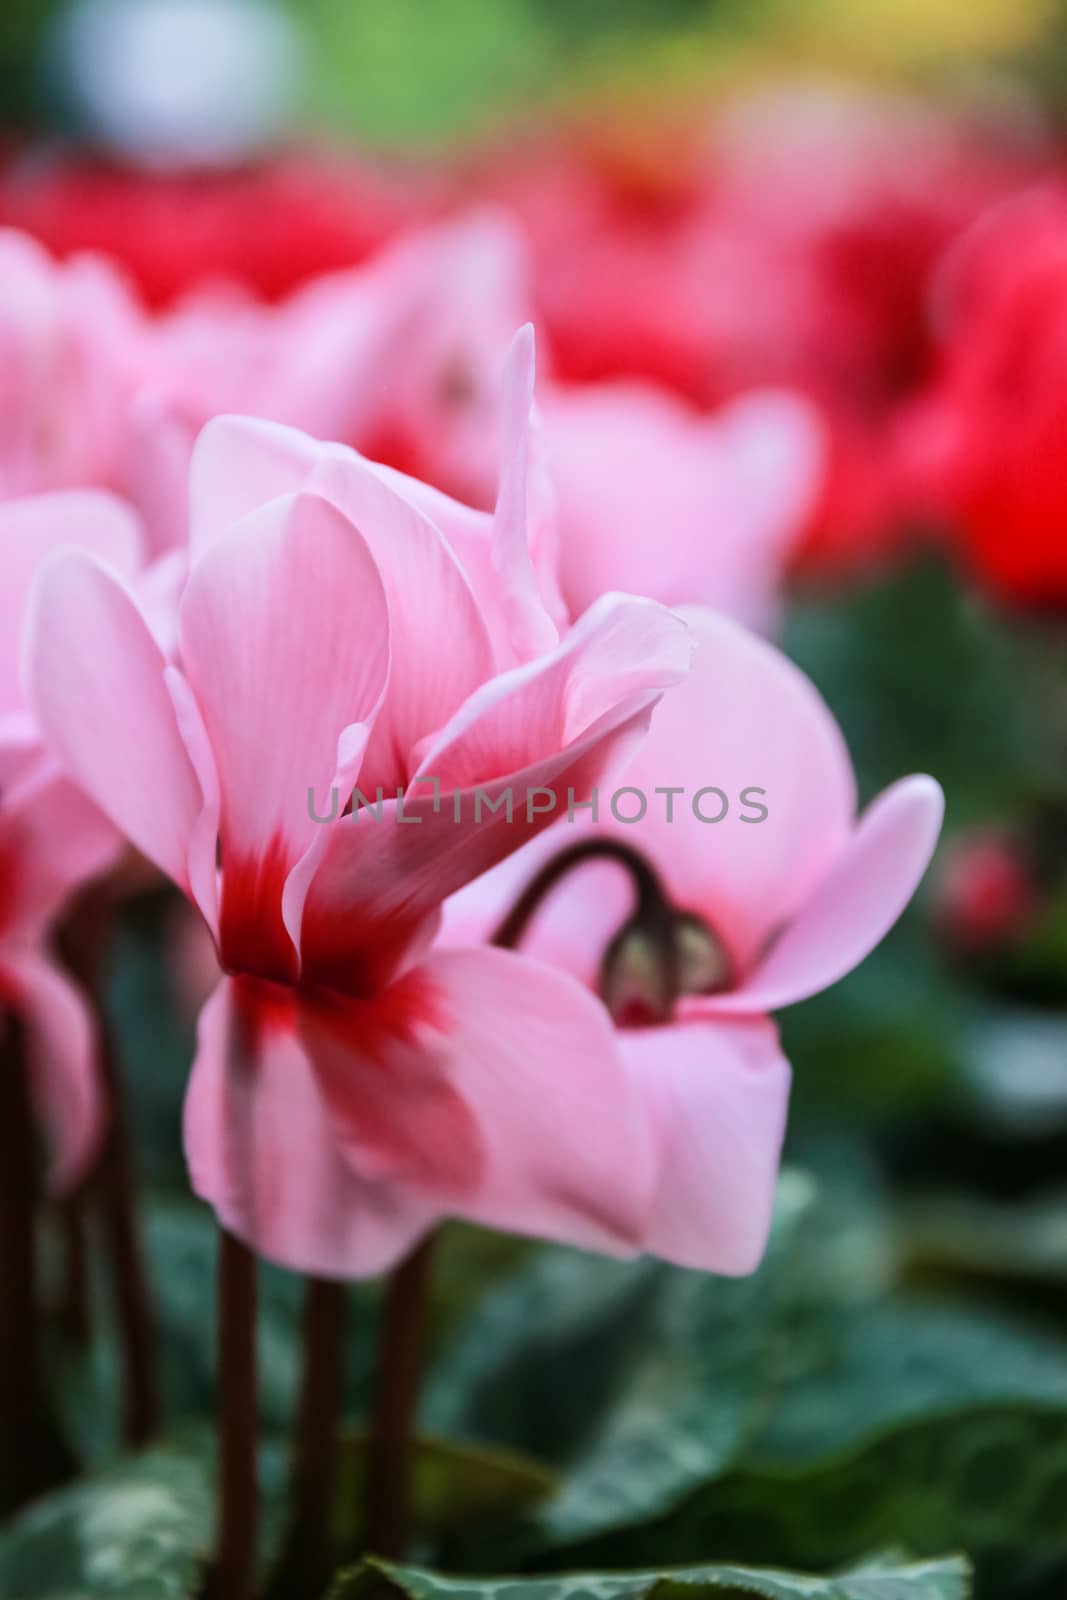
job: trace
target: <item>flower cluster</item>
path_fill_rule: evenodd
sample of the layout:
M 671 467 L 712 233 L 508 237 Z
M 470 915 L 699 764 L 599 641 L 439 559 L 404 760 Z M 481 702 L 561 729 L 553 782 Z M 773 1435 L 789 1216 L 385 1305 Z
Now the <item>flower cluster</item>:
M 1067 212 L 1056 169 L 1033 125 L 995 108 L 964 116 L 898 95 L 817 83 L 748 96 L 709 122 L 689 117 L 656 135 L 599 124 L 544 134 L 448 167 L 378 171 L 365 163 L 289 158 L 231 177 L 147 179 L 73 157 L 28 175 L 16 156 L 0 172 L 0 222 L 27 230 L 71 264 L 34 289 L 27 242 L 6 242 L 3 276 L 52 355 L 34 366 L 34 393 L 67 346 L 66 405 L 46 429 L 31 410 L 4 445 L 3 481 L 27 483 L 28 456 L 50 476 L 110 482 L 125 458 L 135 500 L 151 500 L 152 537 L 180 543 L 180 470 L 197 427 L 218 409 L 259 413 L 344 442 L 484 507 L 495 491 L 490 412 L 502 341 L 529 315 L 542 337 L 541 429 L 558 494 L 559 584 L 572 611 L 612 584 L 674 601 L 701 599 L 766 626 L 768 596 L 781 569 L 833 577 L 885 561 L 918 536 L 941 538 L 991 591 L 1013 605 L 1063 605 L 1057 376 Z M 109 272 L 76 256 L 89 247 L 119 260 L 159 311 L 145 319 Z M 716 561 L 701 559 L 705 512 L 717 525 Z M 115 353 L 139 347 L 132 371 Z
M 791 1076 L 769 1014 L 832 983 L 869 953 L 911 897 L 937 839 L 942 796 L 931 778 L 904 779 L 858 817 L 853 772 L 837 725 L 810 682 L 757 632 L 773 625 L 784 564 L 811 519 L 825 476 L 825 420 L 802 388 L 751 389 L 708 416 L 643 373 L 579 361 L 546 310 L 556 374 L 534 384 L 534 335 L 522 318 L 552 295 L 537 264 L 543 243 L 498 206 L 407 232 L 356 266 L 314 277 L 271 305 L 232 286 L 201 286 L 173 307 L 149 311 L 106 259 L 55 260 L 21 232 L 0 239 L 0 315 L 6 350 L 0 459 L 5 606 L 2 956 L 5 1000 L 31 1025 L 33 1088 L 56 1142 L 60 1183 L 85 1171 L 101 1119 L 86 1018 L 40 942 L 72 890 L 107 867 L 124 839 L 196 906 L 212 941 L 218 983 L 203 1009 L 186 1102 L 185 1143 L 192 1183 L 229 1232 L 285 1266 L 335 1279 L 380 1272 L 446 1215 L 622 1254 L 645 1251 L 721 1273 L 750 1272 L 767 1236 Z M 525 887 L 577 847 L 560 889 L 503 933 Z M 626 837 L 640 893 L 628 916 Z M 376 824 L 345 820 L 378 794 Z M 598 790 L 628 803 L 596 808 Z

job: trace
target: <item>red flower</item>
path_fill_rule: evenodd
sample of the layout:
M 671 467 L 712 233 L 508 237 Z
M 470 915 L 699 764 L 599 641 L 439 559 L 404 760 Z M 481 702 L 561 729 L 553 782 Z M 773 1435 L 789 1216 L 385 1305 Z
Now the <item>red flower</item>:
M 949 522 L 973 571 L 990 590 L 1011 603 L 1062 608 L 1067 602 L 1067 253 L 1067 191 L 1053 188 L 1031 191 L 997 208 L 974 229 L 947 265 L 938 302 L 945 334 L 940 379 L 927 401 L 916 409 L 910 423 L 912 466 L 929 511 Z
M 412 217 L 422 204 L 423 188 L 408 176 L 391 176 L 349 158 L 297 155 L 233 171 L 168 174 L 139 172 L 79 154 L 50 158 L 16 153 L 0 166 L 0 223 L 26 229 L 60 257 L 89 248 L 120 260 L 151 304 L 164 304 L 207 279 L 235 280 L 267 298 L 278 298 L 316 274 L 361 262 Z

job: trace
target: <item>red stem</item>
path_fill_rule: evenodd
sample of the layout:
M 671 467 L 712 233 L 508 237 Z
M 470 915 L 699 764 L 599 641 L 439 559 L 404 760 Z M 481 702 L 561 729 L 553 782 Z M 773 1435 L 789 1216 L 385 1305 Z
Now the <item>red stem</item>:
M 366 1517 L 368 1549 L 382 1557 L 398 1560 L 404 1556 L 409 1536 L 411 1487 L 411 1461 L 422 1364 L 425 1319 L 434 1236 L 430 1233 L 387 1279 L 378 1338 L 378 1364 L 371 1421 Z
M 161 1411 L 158 1378 L 158 1356 L 151 1298 L 136 1220 L 134 1163 L 116 1047 L 102 996 L 108 943 L 113 919 L 113 900 L 105 887 L 85 894 L 67 919 L 61 939 L 68 965 L 92 1002 L 98 1038 L 98 1068 L 106 1102 L 107 1130 L 100 1158 L 89 1189 L 99 1211 L 110 1271 L 122 1354 L 123 1388 L 122 1437 L 134 1449 L 148 1443 L 159 1430 Z
M 21 1028 L 16 1018 L 0 1015 L 3 1042 L 0 1051 L 0 1515 L 7 1515 L 21 1507 L 42 1487 L 44 1471 L 41 1402 L 38 1366 L 38 1294 L 34 1234 L 38 1181 L 35 1136 Z
M 290 1490 L 290 1521 L 288 1535 L 273 1576 L 269 1593 L 278 1600 L 290 1600 L 294 1596 L 317 1596 L 324 1590 L 333 1570 L 331 1516 L 335 1490 L 337 1432 L 343 1382 L 346 1293 L 341 1283 L 309 1277 L 306 1286 L 303 1319 L 303 1364 Z
M 219 1238 L 218 1279 L 219 1419 L 218 1446 L 218 1524 L 216 1557 L 208 1591 L 214 1600 L 250 1600 L 253 1586 L 258 1519 L 256 1310 L 257 1274 L 255 1258 L 245 1245 L 223 1230 Z

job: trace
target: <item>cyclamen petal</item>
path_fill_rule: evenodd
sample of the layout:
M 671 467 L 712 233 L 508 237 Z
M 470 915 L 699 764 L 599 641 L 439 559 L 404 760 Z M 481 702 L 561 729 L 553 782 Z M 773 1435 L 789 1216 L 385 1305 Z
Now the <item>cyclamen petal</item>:
M 97 490 L 74 490 L 26 497 L 0 505 L 0 715 L 12 713 L 22 705 L 20 650 L 24 619 L 34 578 L 50 552 L 72 544 L 100 559 L 124 577 L 131 578 L 139 567 L 142 535 L 130 510 L 114 496 Z
M 213 749 L 221 794 L 220 839 L 224 868 L 220 920 L 222 955 L 228 967 L 282 980 L 297 976 L 299 959 L 282 921 L 282 894 L 288 874 L 319 835 L 306 797 L 326 795 L 338 766 L 338 738 L 347 727 L 373 727 L 389 676 L 389 622 L 384 591 L 375 563 L 359 534 L 329 503 L 315 496 L 300 495 L 272 501 L 211 547 L 194 570 L 182 601 L 178 627 L 183 665 Z
M 689 1001 L 689 1008 L 707 1014 L 758 1013 L 792 1004 L 830 986 L 865 958 L 891 928 L 913 896 L 937 844 L 945 803 L 940 786 L 928 776 L 918 775 L 900 781 L 882 793 L 862 815 L 851 839 L 825 876 L 752 973 L 733 993 Z
M 90 1013 L 78 989 L 43 955 L 31 949 L 0 947 L 0 1008 L 10 1007 L 20 1019 L 24 1033 L 25 1060 L 32 1098 L 50 1147 L 49 1184 L 56 1193 L 68 1192 L 87 1175 L 97 1154 L 105 1125 L 105 1106 L 96 1063 L 96 1037 Z
M 87 555 L 61 551 L 47 562 L 38 579 L 27 627 L 26 689 L 44 739 L 69 773 L 133 844 L 183 888 L 188 887 L 188 848 L 202 802 L 200 786 L 181 737 L 165 681 L 166 661 L 136 603 L 115 575 Z
M 402 1183 L 375 1182 L 361 1177 L 345 1157 L 310 1063 L 284 1006 L 251 1040 L 244 1034 L 233 980 L 224 979 L 200 1014 L 197 1051 L 184 1108 L 184 1142 L 193 1190 L 213 1207 L 222 1225 L 269 1259 L 294 1271 L 338 1279 L 376 1275 L 394 1265 L 441 1216 L 435 1203 Z
M 770 1226 L 790 1085 L 790 1068 L 780 1050 L 774 1025 L 760 1019 L 728 1026 L 698 1020 L 621 1032 L 620 1045 L 653 1128 L 659 1159 L 655 1189 L 643 1242 L 648 1251 L 678 1264 L 729 1275 L 752 1273 L 763 1255 Z

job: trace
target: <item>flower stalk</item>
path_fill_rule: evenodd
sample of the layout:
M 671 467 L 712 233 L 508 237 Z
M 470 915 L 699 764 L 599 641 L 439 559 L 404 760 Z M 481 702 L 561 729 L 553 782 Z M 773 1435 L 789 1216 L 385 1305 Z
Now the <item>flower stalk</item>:
M 425 1322 L 435 1235 L 429 1233 L 387 1279 L 378 1334 L 378 1358 L 371 1423 L 366 1518 L 367 1549 L 384 1558 L 401 1559 L 405 1553 L 410 1533 L 412 1459 L 425 1338 Z
M 259 1503 L 257 1463 L 257 1350 L 256 1346 L 257 1270 L 254 1254 L 229 1232 L 219 1232 L 218 1283 L 219 1418 L 218 1437 L 218 1521 L 216 1555 L 208 1591 L 210 1600 L 250 1600 L 253 1590 Z
M 135 1171 L 118 1056 L 102 993 L 114 903 L 107 888 L 85 894 L 65 923 L 61 939 L 68 966 L 86 994 L 93 1010 L 97 1039 L 97 1061 L 105 1109 L 106 1131 L 99 1160 L 86 1188 L 99 1214 L 110 1275 L 122 1358 L 122 1437 L 128 1446 L 139 1449 L 151 1441 L 159 1429 L 161 1418 L 155 1321 L 137 1222 Z M 71 1299 L 77 1300 L 77 1220 L 69 1219 L 69 1284 Z
M 343 1283 L 310 1277 L 306 1284 L 302 1329 L 303 1364 L 290 1485 L 290 1521 L 288 1534 L 268 1591 L 275 1600 L 284 1600 L 293 1595 L 317 1595 L 323 1591 L 333 1569 L 333 1543 L 330 1523 L 335 1490 L 338 1421 L 343 1386 L 346 1292 Z
M 28 1501 L 42 1486 L 44 1467 L 40 1385 L 38 1367 L 38 1289 L 34 1238 L 38 1192 L 37 1154 L 21 1027 L 16 1016 L 0 1016 L 0 1190 L 0 1441 L 0 1515 L 9 1515 Z

